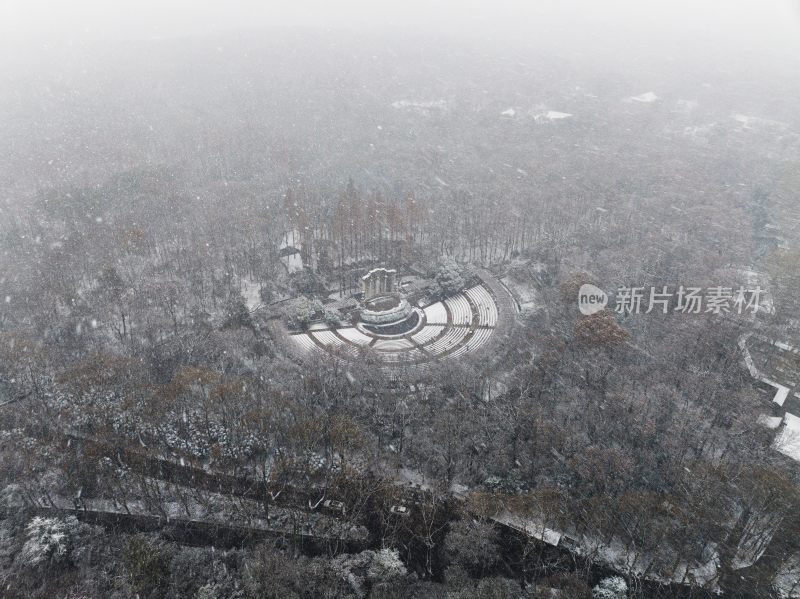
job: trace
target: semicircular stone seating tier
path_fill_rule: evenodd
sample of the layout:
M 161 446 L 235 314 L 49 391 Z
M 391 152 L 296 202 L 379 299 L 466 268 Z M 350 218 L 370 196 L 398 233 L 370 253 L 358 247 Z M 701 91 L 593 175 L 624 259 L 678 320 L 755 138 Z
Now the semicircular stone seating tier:
M 441 301 L 435 301 L 416 307 L 419 317 L 419 324 L 405 334 L 395 335 L 378 335 L 358 325 L 334 327 L 318 324 L 303 332 L 287 333 L 289 348 L 296 356 L 305 359 L 322 352 L 343 360 L 357 360 L 369 352 L 392 370 L 401 365 L 425 365 L 430 362 L 464 356 L 487 346 L 492 337 L 511 320 L 511 313 L 514 309 L 506 290 L 487 271 L 480 271 L 477 283 Z

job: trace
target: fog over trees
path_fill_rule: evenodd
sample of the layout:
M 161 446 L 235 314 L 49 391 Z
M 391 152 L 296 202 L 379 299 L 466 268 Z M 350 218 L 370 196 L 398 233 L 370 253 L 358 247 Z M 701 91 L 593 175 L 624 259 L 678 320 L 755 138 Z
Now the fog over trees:
M 800 598 L 800 36 L 800 7 L 796 2 L 560 3 L 382 3 L 128 2 L 11 2 L 0 7 L 0 595 L 23 598 L 594 598 Z

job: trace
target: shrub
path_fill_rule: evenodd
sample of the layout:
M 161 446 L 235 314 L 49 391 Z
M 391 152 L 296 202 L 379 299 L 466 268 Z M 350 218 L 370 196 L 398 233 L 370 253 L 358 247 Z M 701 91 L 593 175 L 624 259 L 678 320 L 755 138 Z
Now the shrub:
M 332 327 L 337 327 L 342 325 L 341 315 L 337 309 L 329 307 L 323 307 L 323 313 L 324 319 L 327 324 Z
M 444 259 L 438 266 L 434 274 L 434 279 L 437 285 L 440 296 L 447 296 L 455 294 L 464 287 L 465 281 L 461 267 L 453 259 Z
M 26 526 L 25 535 L 26 539 L 19 557 L 28 565 L 36 565 L 44 563 L 55 563 L 62 562 L 67 559 L 72 542 L 72 538 L 78 528 L 78 520 L 74 517 L 69 515 L 66 519 L 35 517 Z
M 275 295 L 272 288 L 268 286 L 262 286 L 259 290 L 259 298 L 263 304 L 267 304 L 271 303 L 274 299 Z
M 367 573 L 367 579 L 374 581 L 382 581 L 389 580 L 405 576 L 407 572 L 405 564 L 401 561 L 398 550 L 386 548 L 375 552 L 374 556 L 369 566 Z
M 307 295 L 318 293 L 323 293 L 325 290 L 325 282 L 318 274 L 307 268 L 290 274 L 290 284 L 296 293 Z
M 626 582 L 622 577 L 617 576 L 613 576 L 604 579 L 592 589 L 592 595 L 593 599 L 627 599 L 628 589 Z
M 241 296 L 232 296 L 229 300 L 226 306 L 226 316 L 224 326 L 229 328 L 244 327 L 248 327 L 252 326 L 252 319 L 248 308 L 244 300 Z
M 219 590 L 216 584 L 208 584 L 199 588 L 197 592 L 196 599 L 219 599 L 220 595 Z
M 304 297 L 299 299 L 291 306 L 289 316 L 290 324 L 295 327 L 304 328 L 310 323 L 317 313 L 323 310 L 323 306 L 319 300 L 312 300 Z
M 131 587 L 134 592 L 143 596 L 148 596 L 163 585 L 167 579 L 169 572 L 169 558 L 165 550 L 141 535 L 137 535 L 130 538 L 123 551 L 123 564 Z
M 204 548 L 185 548 L 176 553 L 172 558 L 170 565 L 170 595 L 178 599 L 193 599 L 203 585 L 213 582 L 214 568 L 215 564 L 211 552 Z

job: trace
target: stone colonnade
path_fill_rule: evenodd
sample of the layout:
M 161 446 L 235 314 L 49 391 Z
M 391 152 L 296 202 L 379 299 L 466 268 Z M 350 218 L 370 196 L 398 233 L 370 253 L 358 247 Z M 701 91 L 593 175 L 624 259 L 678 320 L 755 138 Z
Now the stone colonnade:
M 365 301 L 382 294 L 395 292 L 396 288 L 396 269 L 377 268 L 370 271 L 361 278 L 361 287 Z

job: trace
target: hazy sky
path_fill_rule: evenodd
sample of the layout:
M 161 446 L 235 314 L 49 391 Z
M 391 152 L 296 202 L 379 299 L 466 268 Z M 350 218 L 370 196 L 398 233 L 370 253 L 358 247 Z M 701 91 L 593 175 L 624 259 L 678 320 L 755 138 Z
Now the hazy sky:
M 37 58 L 52 59 L 54 47 L 90 44 L 97 41 L 164 38 L 288 26 L 302 26 L 400 32 L 415 31 L 440 37 L 507 41 L 552 49 L 563 54 L 588 57 L 600 62 L 642 56 L 671 59 L 672 55 L 707 58 L 721 69 L 735 69 L 742 64 L 767 64 L 771 70 L 793 77 L 796 70 L 800 75 L 800 0 L 489 0 L 258 0 L 0 0 L 0 71 L 28 70 Z
M 464 33 L 489 30 L 506 30 L 519 34 L 549 26 L 589 25 L 621 31 L 680 31 L 758 41 L 764 44 L 796 44 L 800 36 L 800 3 L 796 0 L 669 0 L 662 2 L 643 0 L 481 0 L 398 0 L 387 2 L 376 0 L 231 0 L 215 2 L 204 0 L 0 0 L 0 34 L 7 38 L 22 39 L 57 37 L 142 37 L 167 36 L 289 24 L 370 27 L 390 26 L 441 29 Z

